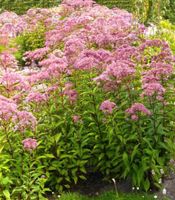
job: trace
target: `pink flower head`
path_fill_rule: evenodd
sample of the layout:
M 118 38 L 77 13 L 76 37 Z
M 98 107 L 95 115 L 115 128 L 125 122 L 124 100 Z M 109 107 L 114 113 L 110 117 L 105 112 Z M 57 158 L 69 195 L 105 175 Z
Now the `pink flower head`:
M 28 102 L 32 102 L 39 103 L 47 101 L 48 97 L 46 94 L 42 94 L 38 92 L 33 92 L 29 93 L 29 94 L 26 98 L 27 103 Z
M 24 140 L 23 139 L 22 143 L 25 150 L 30 151 L 35 150 L 37 148 L 38 144 L 36 139 L 28 138 Z
M 19 111 L 14 119 L 14 120 L 16 123 L 17 124 L 16 127 L 18 130 L 23 132 L 26 131 L 24 130 L 28 128 L 34 130 L 35 130 L 37 124 L 37 120 L 36 119 L 31 112 L 23 111 Z
M 11 120 L 15 115 L 16 117 L 17 111 L 18 113 L 17 106 L 12 100 L 11 100 L 7 98 L 0 95 L 0 119 L 3 120 L 7 121 Z
M 151 113 L 143 104 L 139 103 L 134 103 L 131 107 L 126 110 L 126 111 L 131 117 L 131 119 L 137 121 L 139 117 L 138 118 L 138 113 L 142 113 L 149 116 L 150 114 L 151 116 Z
M 106 114 L 112 114 L 113 110 L 116 106 L 116 104 L 115 103 L 110 101 L 111 100 L 107 100 L 103 102 L 102 103 L 100 106 L 100 110 L 104 112 Z
M 77 123 L 81 121 L 81 116 L 77 115 L 72 116 L 72 119 L 74 123 Z

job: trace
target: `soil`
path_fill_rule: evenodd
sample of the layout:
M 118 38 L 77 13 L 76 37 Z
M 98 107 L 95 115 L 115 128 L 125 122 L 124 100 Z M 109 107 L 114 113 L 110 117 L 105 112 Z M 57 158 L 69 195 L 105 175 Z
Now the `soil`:
M 89 175 L 87 180 L 83 181 L 80 181 L 80 183 L 72 187 L 71 192 L 77 192 L 84 195 L 91 196 L 97 196 L 102 193 L 106 191 L 109 191 L 114 190 L 114 184 L 111 179 L 111 182 L 103 180 L 101 175 L 96 173 L 93 173 Z M 132 191 L 132 186 L 130 182 L 131 181 L 116 181 L 118 191 L 125 192 L 127 193 Z

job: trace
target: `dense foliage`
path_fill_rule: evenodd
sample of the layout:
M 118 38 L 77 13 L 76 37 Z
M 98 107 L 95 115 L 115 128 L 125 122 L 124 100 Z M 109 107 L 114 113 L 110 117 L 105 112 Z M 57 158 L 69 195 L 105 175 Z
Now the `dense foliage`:
M 97 4 L 91 0 L 82 1 L 64 0 L 60 7 L 49 9 L 29 9 L 25 15 L 19 16 L 11 12 L 5 12 L 0 15 L 0 43 L 1 47 L 0 60 L 1 73 L 0 80 L 0 124 L 0 158 L 1 162 L 0 173 L 0 191 L 1 198 L 11 199 L 45 199 L 44 194 L 49 191 L 61 191 L 82 179 L 86 179 L 89 172 L 98 172 L 109 181 L 113 178 L 120 179 L 130 178 L 134 186 L 138 187 L 147 191 L 153 187 L 160 188 L 164 175 L 168 172 L 169 164 L 173 162 L 171 158 L 174 154 L 175 147 L 174 142 L 174 117 L 175 113 L 174 106 L 175 99 L 174 92 L 174 57 L 168 44 L 163 40 L 149 38 L 147 29 L 138 23 L 132 15 L 126 11 L 115 8 L 111 9 Z M 15 56 L 22 56 L 28 70 L 19 71 L 19 66 Z
M 173 23 L 175 23 L 175 1 L 174 0 L 170 0 L 167 2 L 169 2 L 166 7 L 164 16 L 167 20 L 168 19 Z

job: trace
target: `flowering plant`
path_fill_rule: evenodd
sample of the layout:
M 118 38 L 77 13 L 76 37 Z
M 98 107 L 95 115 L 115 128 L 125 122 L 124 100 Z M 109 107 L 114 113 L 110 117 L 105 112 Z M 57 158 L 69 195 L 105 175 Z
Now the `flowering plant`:
M 164 40 L 146 38 L 145 34 L 146 28 L 136 22 L 130 13 L 116 8 L 112 9 L 99 5 L 90 0 L 85 1 L 81 0 L 77 1 L 64 0 L 59 9 L 52 13 L 48 10 L 29 10 L 26 15 L 21 17 L 30 29 L 30 34 L 40 26 L 34 26 L 38 23 L 46 27 L 43 45 L 36 49 L 28 49 L 24 54 L 25 63 L 29 69 L 20 71 L 9 44 L 7 44 L 7 52 L 0 54 L 0 66 L 2 70 L 0 80 L 0 88 L 2 96 L 0 96 L 0 118 L 2 135 L 5 139 L 1 153 L 4 156 L 8 155 L 9 163 L 8 171 L 2 171 L 5 175 L 11 177 L 16 185 L 9 183 L 8 187 L 13 197 L 29 198 L 33 195 L 37 198 L 41 198 L 48 189 L 43 187 L 48 186 L 50 190 L 60 191 L 65 188 L 69 188 L 72 183 L 76 183 L 81 179 L 86 179 L 87 174 L 93 172 L 98 172 L 108 179 L 114 178 L 119 179 L 131 178 L 133 185 L 148 190 L 153 187 L 160 187 L 161 169 L 166 172 L 168 164 L 175 150 L 174 139 L 174 88 L 174 57 L 169 46 Z M 31 184 L 24 183 L 25 177 Z M 38 13 L 36 21 L 32 18 Z M 17 51 L 21 51 L 21 47 L 17 47 Z

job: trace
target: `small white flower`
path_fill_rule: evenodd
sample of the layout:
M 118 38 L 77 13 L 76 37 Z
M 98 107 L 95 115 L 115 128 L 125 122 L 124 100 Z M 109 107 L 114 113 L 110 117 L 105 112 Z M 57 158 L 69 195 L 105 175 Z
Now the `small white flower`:
M 151 171 L 152 175 L 155 175 L 155 171 L 153 170 Z
M 166 195 L 167 192 L 165 187 L 162 191 L 162 194 L 165 195 Z
M 159 197 L 156 195 L 154 195 L 154 199 L 157 199 Z
M 60 195 L 56 196 L 59 198 L 62 196 Z
M 164 170 L 162 169 L 160 169 L 160 173 L 163 174 L 164 174 Z
M 139 187 L 135 188 L 138 190 L 139 190 Z
M 135 190 L 135 187 L 132 187 L 132 190 Z

